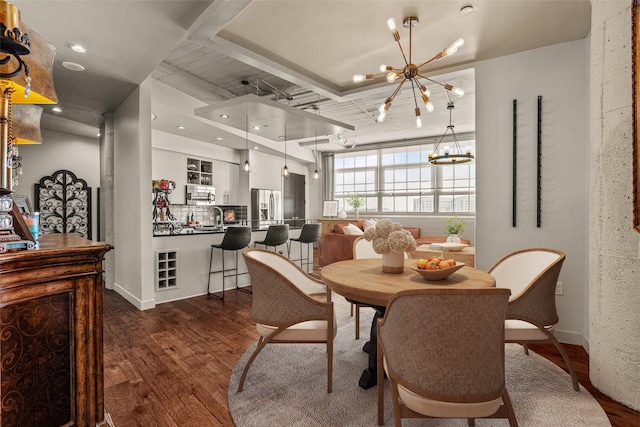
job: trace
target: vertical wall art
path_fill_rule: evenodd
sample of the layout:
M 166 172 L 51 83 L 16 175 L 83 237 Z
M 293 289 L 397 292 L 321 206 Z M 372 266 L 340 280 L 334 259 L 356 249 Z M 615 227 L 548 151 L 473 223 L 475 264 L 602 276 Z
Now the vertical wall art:
M 542 157 L 542 96 L 538 96 L 538 109 L 537 132 L 537 227 L 541 227 L 541 179 Z
M 517 99 L 513 99 L 513 141 L 512 145 L 513 165 L 512 190 L 512 226 L 516 227 L 517 199 Z

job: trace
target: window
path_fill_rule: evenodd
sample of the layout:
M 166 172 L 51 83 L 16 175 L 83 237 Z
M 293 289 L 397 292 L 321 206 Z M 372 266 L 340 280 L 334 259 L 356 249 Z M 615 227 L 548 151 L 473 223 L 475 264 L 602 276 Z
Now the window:
M 431 165 L 428 161 L 428 154 L 433 151 L 435 143 L 339 153 L 334 155 L 334 197 L 346 211 L 353 209 L 344 202 L 347 196 L 356 193 L 366 198 L 365 206 L 359 210 L 371 213 L 430 214 L 475 213 L 475 162 L 457 165 Z M 468 146 L 474 151 L 475 141 L 465 141 L 463 145 Z

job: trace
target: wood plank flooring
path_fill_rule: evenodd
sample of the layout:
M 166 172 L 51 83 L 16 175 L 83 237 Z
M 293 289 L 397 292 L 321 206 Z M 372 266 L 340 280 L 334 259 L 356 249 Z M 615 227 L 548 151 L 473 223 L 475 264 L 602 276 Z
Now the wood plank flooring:
M 105 406 L 116 427 L 141 426 L 147 427 L 158 426 L 202 427 L 233 426 L 227 403 L 227 387 L 231 372 L 237 360 L 257 338 L 254 324 L 250 319 L 251 294 L 234 290 L 226 292 L 224 303 L 214 298 L 203 296 L 158 305 L 155 309 L 140 312 L 114 291 L 104 290 L 104 352 Z M 606 411 L 613 427 L 640 427 L 640 413 L 615 402 L 596 390 L 588 379 L 588 355 L 581 346 L 566 345 L 567 351 L 574 362 L 580 383 L 593 394 Z M 552 345 L 533 345 L 531 349 L 564 368 L 564 363 Z

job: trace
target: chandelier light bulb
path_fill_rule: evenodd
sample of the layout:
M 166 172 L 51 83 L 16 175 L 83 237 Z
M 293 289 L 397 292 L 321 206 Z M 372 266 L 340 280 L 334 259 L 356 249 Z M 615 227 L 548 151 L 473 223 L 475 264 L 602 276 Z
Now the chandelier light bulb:
M 420 91 L 428 97 L 432 96 L 431 95 L 430 91 L 426 88 L 427 87 L 423 85 L 421 86 L 420 87 Z
M 316 169 L 313 174 L 313 178 L 314 180 L 318 180 L 319 178 L 319 173 L 317 169 Z
M 285 165 L 282 171 L 282 175 L 285 176 L 285 177 L 289 175 L 288 167 Z
M 365 75 L 361 74 L 354 74 L 353 77 L 353 82 L 355 83 L 359 83 L 365 80 Z
M 397 73 L 393 72 L 389 72 L 386 77 L 386 80 L 389 82 L 394 82 L 397 78 L 398 77 Z
M 392 67 L 385 64 L 381 64 L 378 71 L 383 72 L 392 70 Z
M 464 39 L 460 38 L 453 43 L 448 47 L 446 48 L 444 52 L 445 56 L 448 55 L 452 55 L 456 53 L 459 47 L 461 47 L 464 43 Z
M 244 163 L 243 170 L 245 172 L 250 172 L 250 164 L 248 160 L 247 159 Z
M 453 87 L 451 90 L 453 93 L 459 97 L 462 97 L 464 94 L 464 90 L 461 89 L 456 87 Z
M 421 118 L 420 115 L 421 113 L 419 108 L 415 108 L 416 122 L 416 128 L 421 128 L 422 126 Z
M 394 18 L 389 18 L 387 21 L 387 23 L 389 30 L 393 32 L 396 31 L 397 27 L 396 26 L 396 22 Z
M 381 104 L 378 110 L 380 113 L 385 112 L 385 108 L 387 104 L 386 103 L 382 103 L 384 104 Z
M 450 147 L 449 146 L 445 146 L 444 149 L 444 154 L 448 156 L 450 151 Z
M 380 112 L 377 118 L 377 122 L 380 123 L 384 122 L 386 114 L 386 110 L 385 112 L 384 110 Z

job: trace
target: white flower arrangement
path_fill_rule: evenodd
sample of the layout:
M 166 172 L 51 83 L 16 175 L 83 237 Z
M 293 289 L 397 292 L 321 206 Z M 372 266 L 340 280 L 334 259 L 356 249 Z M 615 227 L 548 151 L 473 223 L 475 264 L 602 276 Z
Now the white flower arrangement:
M 375 227 L 369 228 L 364 232 L 363 236 L 367 241 L 372 241 L 372 245 L 375 252 L 381 254 L 392 252 L 409 252 L 414 251 L 417 247 L 416 241 L 411 233 L 407 230 L 403 230 L 401 224 L 392 221 L 388 219 L 384 219 L 377 222 Z

